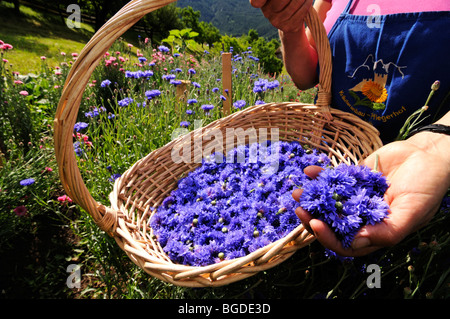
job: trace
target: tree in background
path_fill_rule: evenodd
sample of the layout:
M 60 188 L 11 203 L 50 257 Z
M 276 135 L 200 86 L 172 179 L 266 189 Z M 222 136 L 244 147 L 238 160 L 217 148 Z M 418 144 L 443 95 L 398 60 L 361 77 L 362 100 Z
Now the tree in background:
M 180 17 L 180 9 L 176 6 L 174 2 L 170 4 L 165 6 L 146 15 L 139 21 L 138 25 L 143 27 L 145 31 L 147 37 L 151 39 L 152 43 L 159 43 L 163 39 L 169 36 L 169 31 L 173 29 L 181 29 L 185 28 L 185 24 L 183 22 Z

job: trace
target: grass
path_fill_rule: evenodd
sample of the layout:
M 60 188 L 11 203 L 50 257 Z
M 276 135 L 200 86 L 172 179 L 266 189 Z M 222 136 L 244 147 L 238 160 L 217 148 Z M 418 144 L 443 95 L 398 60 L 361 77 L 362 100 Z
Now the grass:
M 10 32 L 1 27 L 0 39 L 15 46 L 5 57 L 13 62 L 13 70 L 23 69 L 21 73 L 35 72 L 37 76 L 15 86 L 8 70 L 0 68 L 0 74 L 6 77 L 8 85 L 0 90 L 4 99 L 17 110 L 22 109 L 32 124 L 29 143 L 22 143 L 22 135 L 16 134 L 4 113 L 0 114 L 0 123 L 7 151 L 0 159 L 0 282 L 1 299 L 32 298 L 92 299 L 97 298 L 140 299 L 220 299 L 224 298 L 257 299 L 266 298 L 299 299 L 303 298 L 370 299 L 430 298 L 443 299 L 449 297 L 450 213 L 441 212 L 424 228 L 408 237 L 396 247 L 383 249 L 371 255 L 344 262 L 326 257 L 323 248 L 317 241 L 302 249 L 280 265 L 242 281 L 224 287 L 193 289 L 176 287 L 149 276 L 137 267 L 119 247 L 114 239 L 99 229 L 88 213 L 60 197 L 65 194 L 59 179 L 53 150 L 52 123 L 62 84 L 69 68 L 62 68 L 62 75 L 53 76 L 54 66 L 60 63 L 59 51 L 76 52 L 75 43 L 81 46 L 89 31 L 68 31 L 68 35 L 60 34 L 50 37 L 46 34 L 28 36 L 24 29 L 33 34 L 31 26 L 23 25 L 22 31 L 10 20 Z M 96 83 L 86 88 L 78 119 L 89 125 L 74 142 L 80 141 L 84 152 L 77 160 L 90 194 L 101 203 L 108 204 L 108 195 L 112 188 L 113 174 L 122 173 L 138 159 L 169 141 L 174 130 L 182 120 L 192 120 L 184 111 L 189 107 L 195 109 L 197 118 L 202 118 L 207 122 L 221 117 L 218 95 L 211 95 L 212 88 L 219 85 L 220 57 L 213 54 L 198 64 L 189 65 L 185 58 L 176 61 L 187 78 L 187 66 L 193 66 L 198 73 L 191 79 L 201 83 L 201 89 L 188 89 L 188 98 L 198 98 L 199 104 L 192 106 L 180 105 L 172 85 L 160 79 L 165 67 L 174 68 L 160 61 L 153 67 L 154 73 L 150 81 L 125 78 L 119 66 L 107 65 L 105 58 L 96 70 L 92 78 Z M 259 96 L 252 92 L 252 74 L 272 79 L 258 71 L 255 65 L 244 59 L 244 65 L 236 62 L 235 99 L 244 99 L 251 106 Z M 297 100 L 309 103 L 313 101 L 315 91 L 298 92 L 288 78 L 278 77 L 284 87 L 264 96 L 267 102 Z M 110 52 L 121 51 L 120 56 L 129 59 L 122 66 L 128 70 L 139 70 L 135 53 L 126 51 L 122 42 L 118 41 Z M 368 289 L 366 267 L 374 263 L 381 267 L 381 288 Z M 81 265 L 81 288 L 69 288 L 66 283 L 68 276 L 67 267 L 73 264 Z M 23 7 L 24 18 L 51 29 L 57 29 L 41 15 Z M 143 92 L 149 89 L 161 89 L 161 97 L 146 101 Z M 208 116 L 202 113 L 200 104 L 207 103 L 213 98 L 216 108 Z M 84 113 L 102 106 L 108 109 L 93 118 L 86 117 Z M 117 82 L 117 86 L 102 88 L 99 84 L 105 78 Z M 20 186 L 19 181 L 31 177 L 36 179 L 35 183 L 25 187 Z M 143 47 L 142 51 L 147 59 L 152 60 L 153 47 Z M 124 97 L 132 97 L 134 102 L 125 107 L 117 106 Z M 53 48 L 51 39 L 71 39 Z M 20 205 L 28 211 L 23 215 L 14 212 Z M 145 108 L 136 105 L 144 101 L 149 102 Z M 20 95 L 21 90 L 27 90 L 28 96 Z M 49 58 L 43 62 L 40 58 L 41 54 Z M 2 3 L 2 13 L 9 8 Z M 174 112 L 176 104 L 182 112 Z M 27 57 L 26 61 L 18 57 L 22 54 Z M 27 54 L 27 45 L 33 47 Z M 20 117 L 22 126 L 26 117 Z M 114 112 L 115 119 L 108 118 Z
M 26 74 L 31 70 L 40 71 L 40 57 L 45 56 L 50 64 L 56 65 L 59 61 L 60 53 L 64 52 L 68 54 L 80 51 L 94 33 L 93 27 L 83 23 L 79 29 L 75 28 L 71 29 L 64 25 L 62 21 L 59 17 L 38 12 L 28 7 L 21 5 L 21 17 L 16 17 L 12 4 L 5 2 L 0 2 L 0 38 L 7 43 L 14 43 L 15 54 L 8 59 L 14 70 L 22 74 Z

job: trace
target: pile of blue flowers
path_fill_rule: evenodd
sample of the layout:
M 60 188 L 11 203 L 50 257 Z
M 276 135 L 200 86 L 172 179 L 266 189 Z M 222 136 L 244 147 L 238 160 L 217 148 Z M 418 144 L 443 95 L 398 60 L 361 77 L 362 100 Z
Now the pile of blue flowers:
M 204 160 L 200 166 L 178 182 L 178 188 L 171 193 L 156 210 L 150 221 L 150 225 L 158 241 L 173 262 L 195 266 L 209 265 L 225 259 L 232 259 L 244 256 L 285 236 L 301 223 L 295 213 L 298 203 L 292 197 L 292 191 L 310 180 L 303 172 L 304 168 L 310 165 L 325 167 L 330 163 L 328 157 L 315 150 L 306 150 L 297 142 L 270 142 L 266 145 L 258 143 L 236 147 L 225 156 L 217 153 Z
M 317 218 L 328 224 L 342 243 L 344 248 L 349 248 L 355 235 L 362 226 L 370 224 L 373 225 L 380 222 L 387 217 L 389 208 L 388 204 L 384 200 L 384 194 L 388 187 L 387 179 L 379 172 L 371 170 L 369 167 L 360 165 L 349 165 L 341 164 L 336 167 L 328 167 L 321 172 L 317 178 L 308 182 L 303 185 L 303 192 L 300 198 L 300 203 L 301 207 L 310 213 L 313 218 Z

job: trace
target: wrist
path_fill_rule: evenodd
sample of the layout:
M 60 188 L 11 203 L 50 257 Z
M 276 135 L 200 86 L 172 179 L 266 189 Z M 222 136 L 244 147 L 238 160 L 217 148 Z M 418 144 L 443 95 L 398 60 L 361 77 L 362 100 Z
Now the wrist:
M 302 22 L 298 24 L 300 25 L 300 27 L 296 29 L 292 30 L 284 30 L 278 29 L 279 37 L 283 45 L 289 45 L 302 43 L 303 38 L 305 34 L 305 27 L 303 22 Z
M 446 132 L 436 132 L 424 130 L 417 133 L 407 139 L 418 147 L 428 152 L 432 153 L 439 158 L 442 158 L 446 164 L 449 172 L 450 172 L 450 135 L 446 134 Z M 444 116 L 434 123 L 433 124 L 441 125 L 450 126 L 450 112 L 447 112 Z
M 450 177 L 450 135 L 438 133 L 427 131 L 422 131 L 407 139 L 407 141 L 411 142 L 417 147 L 430 154 L 437 159 L 441 160 L 443 165 L 442 169 L 446 169 Z

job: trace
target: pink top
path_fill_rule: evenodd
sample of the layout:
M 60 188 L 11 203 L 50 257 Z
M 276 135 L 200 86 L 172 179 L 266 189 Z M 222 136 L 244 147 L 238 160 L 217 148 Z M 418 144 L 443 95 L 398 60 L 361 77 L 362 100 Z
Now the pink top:
M 436 11 L 450 11 L 450 1 L 448 0 L 400 0 L 357 0 L 353 2 L 350 13 L 356 15 L 383 15 L 399 13 L 417 12 Z M 328 33 L 339 16 L 344 10 L 349 0 L 323 0 L 332 3 L 332 7 L 328 12 L 324 24 Z

